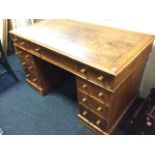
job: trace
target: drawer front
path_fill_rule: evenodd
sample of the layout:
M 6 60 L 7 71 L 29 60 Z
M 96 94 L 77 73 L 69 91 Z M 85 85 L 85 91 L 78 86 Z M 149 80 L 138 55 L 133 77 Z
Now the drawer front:
M 88 68 L 87 66 L 80 63 L 77 63 L 77 73 L 86 78 L 87 78 Z
M 55 62 L 60 62 L 61 60 L 61 55 L 53 51 L 43 48 L 42 49 L 41 51 L 40 49 L 40 56 L 47 60 L 51 60 Z
M 31 53 L 37 56 L 40 56 L 40 52 L 44 49 L 42 47 L 38 45 L 31 42 L 29 42 L 29 44 L 30 50 L 29 48 L 30 53 Z
M 109 89 L 111 89 L 111 84 L 112 82 L 110 76 L 108 78 L 108 75 L 98 70 L 91 68 L 90 67 L 87 74 L 88 80 L 92 81 L 96 84 L 102 87 Z
M 26 80 L 28 80 L 35 84 L 36 85 L 40 87 L 41 87 L 41 81 L 40 81 L 38 76 L 34 74 L 33 75 L 30 71 L 26 70 L 25 71 Z
M 33 61 L 33 56 L 29 53 L 24 50 L 17 47 L 16 46 L 16 51 L 20 58 L 26 61 L 34 63 L 33 62 L 34 60 Z
M 25 50 L 28 50 L 29 49 L 29 45 L 28 41 L 25 40 L 15 36 L 12 37 L 13 43 L 14 45 Z
M 42 49 L 41 51 L 40 49 L 40 54 L 41 58 L 42 58 L 50 62 L 55 64 L 56 65 L 60 67 L 62 67 L 67 70 L 72 72 L 73 70 L 75 73 L 76 67 L 76 62 L 73 60 L 67 57 L 61 55 L 53 51 L 46 49 Z
M 86 78 L 88 80 L 97 85 L 101 87 L 103 87 L 107 89 L 110 89 L 111 91 L 112 87 L 111 87 L 113 80 L 111 76 L 110 78 L 110 75 L 104 73 L 98 70 L 85 65 L 80 63 L 77 63 L 77 73 L 81 75 L 81 76 Z
M 78 90 L 81 90 L 86 93 L 90 95 L 91 96 L 92 96 L 98 100 L 99 100 L 104 103 L 108 105 L 110 105 L 110 93 L 102 88 L 91 83 L 81 78 L 77 78 L 77 86 Z
M 96 100 L 86 94 L 82 93 L 83 92 L 78 91 L 78 99 L 81 104 L 87 107 L 98 114 L 106 119 L 108 119 L 109 115 L 109 107 L 108 107 L 99 101 Z
M 24 61 L 22 61 L 22 65 L 24 69 L 25 70 L 26 70 L 32 73 L 33 74 L 39 75 L 38 74 L 37 70 L 34 64 Z
M 108 124 L 106 120 L 100 117 L 90 110 L 84 106 L 80 104 L 79 105 L 79 112 L 81 116 L 82 116 L 90 122 L 94 124 L 96 126 L 102 130 L 107 130 L 108 126 Z
M 68 70 L 75 71 L 76 69 L 76 62 L 73 60 L 67 57 L 63 56 L 60 58 L 62 58 L 61 62 L 63 66 L 64 65 Z

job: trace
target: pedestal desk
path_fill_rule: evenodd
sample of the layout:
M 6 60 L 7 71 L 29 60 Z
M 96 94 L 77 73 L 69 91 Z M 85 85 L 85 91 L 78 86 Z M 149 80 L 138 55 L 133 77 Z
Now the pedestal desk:
M 77 91 L 79 110 L 78 117 L 81 123 L 98 134 L 111 134 L 137 95 L 140 82 L 148 55 L 151 49 L 154 38 L 154 36 L 146 34 L 131 32 L 114 28 L 102 26 L 70 20 L 44 20 L 29 26 L 11 31 L 14 46 L 21 60 L 25 73 L 26 80 L 29 85 L 45 95 L 50 89 L 55 87 L 64 76 L 63 69 L 75 75 L 77 84 Z

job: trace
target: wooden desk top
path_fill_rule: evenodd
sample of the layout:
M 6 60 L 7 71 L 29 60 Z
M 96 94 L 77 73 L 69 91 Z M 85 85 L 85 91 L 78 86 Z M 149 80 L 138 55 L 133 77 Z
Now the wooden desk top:
M 11 31 L 11 33 L 22 38 L 29 40 L 42 46 L 55 51 L 85 64 L 103 71 L 115 76 L 119 74 L 125 67 L 139 55 L 144 48 L 150 44 L 154 40 L 154 36 L 146 34 L 131 32 L 114 28 L 85 23 L 71 20 L 53 19 L 55 20 L 44 20 L 27 27 L 21 28 Z

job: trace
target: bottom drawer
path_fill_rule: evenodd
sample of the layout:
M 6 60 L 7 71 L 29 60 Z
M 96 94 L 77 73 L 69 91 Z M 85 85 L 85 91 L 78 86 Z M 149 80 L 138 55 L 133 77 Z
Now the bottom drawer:
M 29 72 L 30 71 L 25 70 L 26 81 L 27 80 L 28 80 L 35 84 L 36 85 L 40 87 L 41 87 L 41 83 L 38 76 Z
M 90 122 L 94 124 L 96 126 L 102 130 L 107 130 L 108 124 L 106 120 L 100 117 L 96 114 L 84 106 L 80 104 L 79 105 L 79 112 L 81 116 L 82 116 Z

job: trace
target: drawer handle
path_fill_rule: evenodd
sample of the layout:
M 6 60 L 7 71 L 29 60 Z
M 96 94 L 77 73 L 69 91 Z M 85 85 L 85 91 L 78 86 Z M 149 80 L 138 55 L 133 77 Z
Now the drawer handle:
M 30 74 L 26 74 L 26 77 L 30 77 Z
M 37 78 L 33 79 L 33 83 L 34 82 L 38 79 L 35 79 Z
M 82 100 L 82 102 L 86 102 L 87 100 L 87 98 L 85 96 Z
M 86 73 L 87 70 L 84 68 L 79 71 L 82 73 Z
M 15 42 L 17 42 L 19 40 L 16 38 L 12 40 Z
M 27 64 L 24 62 L 22 62 L 22 65 L 25 66 Z
M 83 84 L 82 87 L 84 89 L 88 88 L 87 87 L 87 84 Z
M 22 54 L 22 52 L 20 51 L 18 52 L 16 53 L 18 54 Z
M 33 67 L 31 66 L 27 69 L 31 70 Z
M 103 96 L 103 92 L 99 92 L 98 95 L 98 97 L 102 97 Z
M 105 87 L 109 89 L 111 89 L 111 86 L 107 85 Z
M 104 77 L 102 75 L 96 78 L 100 81 L 103 81 Z
M 97 110 L 97 111 L 101 112 L 102 111 L 102 107 L 98 107 Z
M 27 58 L 29 58 L 29 55 L 24 56 Z
M 35 51 L 38 51 L 36 52 L 40 51 L 40 48 L 36 48 Z
M 22 45 L 23 45 L 26 43 L 24 42 L 19 43 Z
M 81 114 L 85 116 L 87 115 L 87 111 L 85 111 Z
M 101 123 L 100 119 L 99 121 L 98 119 L 96 122 L 96 125 L 100 125 Z

